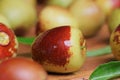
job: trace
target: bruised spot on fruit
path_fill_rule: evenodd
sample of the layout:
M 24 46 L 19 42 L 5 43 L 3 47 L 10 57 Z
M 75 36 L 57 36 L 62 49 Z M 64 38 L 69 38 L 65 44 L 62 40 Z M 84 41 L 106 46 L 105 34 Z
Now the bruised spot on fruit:
M 9 38 L 8 34 L 4 32 L 0 32 L 0 44 L 1 46 L 5 46 L 9 44 L 10 41 Z
M 45 32 L 44 35 L 42 35 L 36 39 L 36 40 L 32 47 L 32 52 L 33 56 L 32 54 L 33 59 L 43 64 L 46 63 L 58 66 L 65 66 L 68 62 L 69 64 L 69 59 L 72 54 L 72 53 L 69 52 L 69 49 L 71 45 L 70 44 L 70 27 L 60 27 L 62 28 L 56 27 L 58 28 L 52 29 L 50 30 Z M 53 38 L 51 37 L 54 36 Z M 57 29 L 59 30 L 56 30 Z

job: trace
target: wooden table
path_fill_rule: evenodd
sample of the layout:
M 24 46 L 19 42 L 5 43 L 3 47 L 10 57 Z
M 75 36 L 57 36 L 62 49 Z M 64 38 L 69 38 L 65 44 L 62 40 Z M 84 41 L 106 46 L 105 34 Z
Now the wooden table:
M 113 56 L 111 55 L 103 55 L 105 56 L 91 57 L 87 58 L 87 59 L 84 64 L 80 69 L 80 70 L 72 74 L 60 75 L 62 74 L 49 74 L 48 79 L 49 80 L 81 80 L 84 79 L 82 80 L 86 79 L 85 80 L 89 78 L 90 74 L 94 71 L 95 68 L 101 64 L 108 62 L 113 60 Z

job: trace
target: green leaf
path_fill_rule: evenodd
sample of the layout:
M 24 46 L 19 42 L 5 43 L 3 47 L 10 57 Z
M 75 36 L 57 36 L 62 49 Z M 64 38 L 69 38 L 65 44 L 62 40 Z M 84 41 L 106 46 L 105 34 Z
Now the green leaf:
M 98 56 L 102 55 L 109 54 L 111 53 L 111 49 L 110 46 L 108 46 L 95 50 L 87 51 L 87 55 L 88 57 L 93 56 Z
M 90 75 L 89 80 L 114 80 L 111 78 L 119 77 L 120 75 L 120 61 L 113 61 L 106 63 L 102 64 L 95 69 L 94 72 Z
M 19 43 L 30 45 L 32 44 L 35 38 L 33 37 L 17 37 Z
M 107 47 L 99 48 L 101 49 L 87 51 L 87 56 L 89 57 L 94 56 L 98 56 L 108 54 L 112 53 L 111 52 L 111 50 L 110 46 L 105 46 Z M 27 45 L 31 45 L 33 42 L 35 38 L 33 37 L 17 37 L 19 43 L 26 44 Z

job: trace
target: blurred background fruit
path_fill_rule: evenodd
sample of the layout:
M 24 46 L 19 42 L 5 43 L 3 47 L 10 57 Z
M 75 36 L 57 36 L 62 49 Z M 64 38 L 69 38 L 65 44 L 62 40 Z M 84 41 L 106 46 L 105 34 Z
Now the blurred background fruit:
M 110 32 L 111 33 L 120 23 L 120 7 L 119 9 L 115 9 L 111 14 L 108 19 L 108 25 Z
M 54 5 L 59 6 L 64 8 L 68 8 L 71 4 L 72 3 L 76 0 L 46 0 L 45 3 L 47 5 Z
M 103 25 L 105 20 L 105 16 L 99 6 L 97 5 L 96 4 L 94 1 L 88 0 L 76 0 L 73 4 L 72 3 L 69 9 L 69 10 L 74 16 L 77 20 L 78 22 L 79 20 L 79 28 L 83 33 L 85 37 L 90 37 L 95 36 L 100 29 L 102 25 Z
M 27 3 L 25 1 L 21 0 L 1 0 L 0 3 L 0 13 L 5 16 L 8 20 L 10 24 L 12 29 L 15 31 L 16 35 L 20 36 L 21 35 L 22 35 L 27 32 L 28 29 L 36 24 L 37 18 L 36 8 L 30 5 L 26 5 Z M 19 32 L 20 29 L 22 32 L 23 33 L 16 33 Z
M 8 27 L 11 28 L 11 27 L 6 17 L 1 14 L 0 15 L 0 23 L 4 24 Z
M 36 7 L 37 5 L 37 0 L 23 0 L 26 1 L 27 6 L 28 4 L 32 5 Z
M 96 5 L 97 3 L 101 8 L 107 17 L 108 16 L 109 16 L 114 9 L 120 8 L 120 0 L 94 0 L 96 1 Z
M 17 57 L 15 58 L 11 58 L 2 62 L 0 65 L 0 80 L 47 80 L 47 73 L 40 64 L 39 64 L 28 58 L 22 57 Z
M 41 30 L 39 31 L 42 32 L 55 27 L 60 26 L 65 26 L 66 25 L 78 28 L 78 22 L 72 14 L 67 10 L 61 7 L 57 6 L 49 5 L 51 6 L 45 6 L 41 11 L 39 14 L 39 16 L 38 23 L 39 21 L 37 30 Z

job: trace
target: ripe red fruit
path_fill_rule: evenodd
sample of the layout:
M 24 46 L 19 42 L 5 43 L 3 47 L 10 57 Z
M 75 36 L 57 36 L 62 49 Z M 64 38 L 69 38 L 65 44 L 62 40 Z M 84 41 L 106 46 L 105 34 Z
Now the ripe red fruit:
M 43 66 L 46 70 L 50 72 L 63 73 L 67 73 L 71 72 L 78 71 L 84 62 L 86 58 L 86 47 L 85 43 L 86 43 L 82 34 L 80 30 L 79 29 L 68 26 L 60 26 L 62 27 L 57 27 L 44 32 L 37 37 L 32 46 L 32 58 L 36 61 L 43 65 Z
M 26 58 L 19 57 L 19 58 L 17 57 L 15 58 L 10 58 L 7 60 L 3 61 L 0 65 L 0 80 L 46 80 L 47 76 L 47 74 L 41 65 L 37 63 L 30 59 Z
M 16 56 L 16 54 L 18 47 L 18 43 L 15 35 L 13 31 L 9 28 L 3 24 L 0 23 L 0 61 L 4 59 L 8 59 L 7 58 Z

